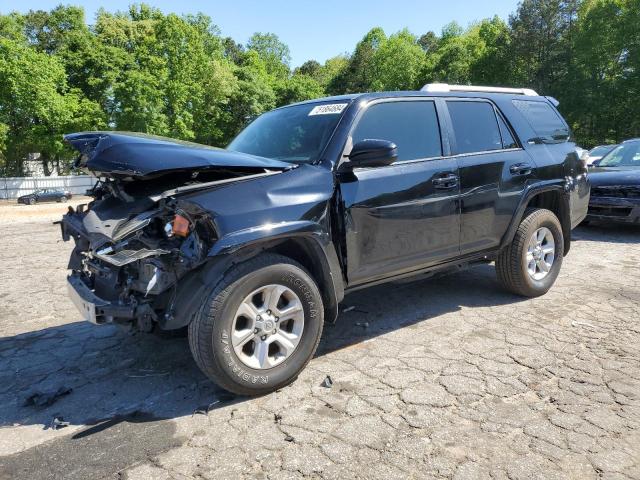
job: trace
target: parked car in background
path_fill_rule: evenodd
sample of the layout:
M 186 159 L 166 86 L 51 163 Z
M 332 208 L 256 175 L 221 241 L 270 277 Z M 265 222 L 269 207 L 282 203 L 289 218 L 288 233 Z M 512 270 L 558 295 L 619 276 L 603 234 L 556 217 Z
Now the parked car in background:
M 587 221 L 598 220 L 631 223 L 640 223 L 640 139 L 634 139 L 622 143 L 602 158 L 594 163 L 594 167 L 590 171 L 589 176 L 592 186 Z
M 594 162 L 599 160 L 618 146 L 616 143 L 612 145 L 603 145 L 595 147 L 589 151 L 586 163 L 587 163 L 587 166 L 592 166 Z
M 68 191 L 60 189 L 39 189 L 30 194 L 25 195 L 18 197 L 17 202 L 30 205 L 43 202 L 65 202 L 72 198 L 72 194 Z

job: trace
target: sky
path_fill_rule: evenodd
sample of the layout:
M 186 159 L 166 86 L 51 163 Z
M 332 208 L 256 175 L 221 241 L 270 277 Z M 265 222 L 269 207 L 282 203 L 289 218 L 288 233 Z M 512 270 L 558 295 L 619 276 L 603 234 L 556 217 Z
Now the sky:
M 464 27 L 475 21 L 496 15 L 506 20 L 517 7 L 517 0 L 424 0 L 420 2 L 408 0 L 299 0 L 295 1 L 275 0 L 236 0 L 214 1 L 176 0 L 146 0 L 145 2 L 166 12 L 182 14 L 202 12 L 208 15 L 220 29 L 223 36 L 229 36 L 243 45 L 255 31 L 276 33 L 289 46 L 291 53 L 291 66 L 295 68 L 311 58 L 322 62 L 336 55 L 351 51 L 359 40 L 373 27 L 380 25 L 388 35 L 406 27 L 414 34 L 420 35 L 430 30 L 439 33 L 444 25 L 454 20 Z M 23 13 L 31 9 L 49 10 L 61 3 L 84 6 L 88 23 L 92 24 L 98 9 L 103 6 L 109 11 L 126 10 L 133 0 L 86 0 L 82 2 L 71 0 L 0 0 L 0 14 L 15 10 Z

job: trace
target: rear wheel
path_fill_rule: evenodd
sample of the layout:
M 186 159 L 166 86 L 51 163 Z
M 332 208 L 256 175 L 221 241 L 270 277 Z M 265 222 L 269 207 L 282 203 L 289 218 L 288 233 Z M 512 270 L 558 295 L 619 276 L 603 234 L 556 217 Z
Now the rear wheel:
M 31 198 L 28 200 L 28 204 L 31 205 L 35 205 L 36 201 L 36 199 L 35 198 Z
M 556 280 L 562 264 L 564 249 L 564 241 L 560 222 L 554 213 L 545 209 L 531 209 L 526 212 L 511 244 L 501 251 L 496 261 L 496 269 L 498 278 L 504 287 L 514 293 L 529 297 L 534 297 L 542 295 L 548 291 Z
M 66 203 L 68 200 L 69 199 L 65 196 L 63 196 L 58 200 L 62 203 Z
M 217 285 L 189 326 L 189 344 L 196 363 L 207 376 L 222 387 L 234 393 L 242 395 L 258 395 L 278 389 L 292 382 L 311 359 L 318 345 L 323 325 L 323 308 L 321 296 L 317 286 L 308 273 L 297 263 L 283 256 L 272 254 L 264 254 L 237 266 Z

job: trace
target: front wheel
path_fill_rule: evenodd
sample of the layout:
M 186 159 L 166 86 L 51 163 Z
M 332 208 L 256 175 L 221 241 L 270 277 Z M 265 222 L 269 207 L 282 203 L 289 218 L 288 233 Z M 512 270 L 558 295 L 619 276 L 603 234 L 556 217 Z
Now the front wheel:
M 551 287 L 559 274 L 562 263 L 564 250 L 564 241 L 561 225 L 555 214 L 549 210 L 543 209 L 531 209 L 526 211 L 511 244 L 500 252 L 496 261 L 496 268 L 498 279 L 507 290 L 522 296 L 535 297 L 545 294 Z
M 189 326 L 189 342 L 194 359 L 202 371 L 212 380 L 227 390 L 240 395 L 257 395 L 273 391 L 294 381 L 313 356 L 319 342 L 323 325 L 323 307 L 321 295 L 315 282 L 302 266 L 284 256 L 272 254 L 263 254 L 237 266 L 222 279 L 205 301 L 202 307 Z

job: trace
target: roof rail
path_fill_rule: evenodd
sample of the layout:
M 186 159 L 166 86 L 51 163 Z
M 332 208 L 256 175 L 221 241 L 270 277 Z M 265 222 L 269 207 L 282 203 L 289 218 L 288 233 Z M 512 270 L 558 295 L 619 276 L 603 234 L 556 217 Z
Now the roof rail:
M 514 88 L 498 87 L 484 86 L 462 85 L 452 85 L 444 83 L 432 83 L 424 85 L 421 89 L 421 91 L 430 92 L 453 92 L 457 91 L 462 92 L 475 92 L 498 93 L 502 93 L 515 94 L 529 96 L 538 96 L 537 92 L 531 89 L 523 88 Z

